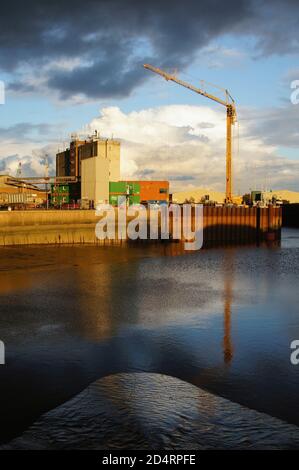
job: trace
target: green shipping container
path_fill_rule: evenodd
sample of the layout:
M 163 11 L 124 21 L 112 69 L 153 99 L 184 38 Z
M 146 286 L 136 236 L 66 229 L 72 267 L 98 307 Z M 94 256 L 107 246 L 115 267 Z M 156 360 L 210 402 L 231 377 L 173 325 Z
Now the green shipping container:
M 126 182 L 122 181 L 118 181 L 120 182 L 109 182 L 109 192 L 112 193 L 125 193 L 126 191 Z
M 55 206 L 59 206 L 63 204 L 68 204 L 72 202 L 77 202 L 81 197 L 81 187 L 80 183 L 73 183 L 69 184 L 51 184 L 51 194 L 50 198 L 51 204 Z
M 140 196 L 138 195 L 131 195 L 127 197 L 126 195 L 115 195 L 110 194 L 109 199 L 109 201 L 110 205 L 115 206 L 116 206 L 119 204 L 121 204 L 128 202 L 129 205 L 135 204 L 139 204 L 140 202 Z
M 69 185 L 62 185 L 56 184 L 58 185 L 51 184 L 51 193 L 59 193 L 63 194 L 65 193 L 69 193 L 70 190 Z
M 129 205 L 138 204 L 140 204 L 140 195 L 133 195 L 129 197 Z
M 59 206 L 63 204 L 69 204 L 70 202 L 69 195 L 66 195 L 60 194 L 56 196 L 51 196 L 51 204 L 55 206 Z
M 140 184 L 135 182 L 125 181 L 121 181 L 117 182 L 109 182 L 109 193 L 113 193 L 126 194 L 133 195 L 140 194 Z
M 141 184 L 133 182 L 135 183 L 130 183 L 132 190 L 132 194 L 135 196 L 140 195 L 140 185 Z
M 125 202 L 126 200 L 126 196 L 116 195 L 111 195 L 110 193 L 109 200 L 110 205 L 115 206 L 119 205 L 118 204 L 119 199 L 120 197 L 120 203 Z

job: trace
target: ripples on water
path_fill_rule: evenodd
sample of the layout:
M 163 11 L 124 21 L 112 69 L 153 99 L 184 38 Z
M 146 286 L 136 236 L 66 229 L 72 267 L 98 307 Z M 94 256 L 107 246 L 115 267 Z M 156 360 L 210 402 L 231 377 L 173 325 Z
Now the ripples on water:
M 256 412 L 262 412 L 298 426 L 299 422 L 298 394 L 299 369 L 290 364 L 290 342 L 299 338 L 299 241 L 298 230 L 285 230 L 282 247 L 250 247 L 206 250 L 182 256 L 171 256 L 167 247 L 124 248 L 84 247 L 25 247 L 0 250 L 0 339 L 5 342 L 7 366 L 0 366 L 0 413 L 1 417 L 0 442 L 7 442 L 30 428 L 14 445 L 29 448 L 46 447 L 100 447 L 138 448 L 175 447 L 213 448 L 232 447 L 298 447 L 297 427 Z M 179 249 L 172 245 L 173 255 L 179 254 Z
M 199 449 L 281 449 L 285 448 L 290 449 L 299 447 L 299 428 L 262 414 L 245 408 L 213 395 L 177 379 L 156 374 L 120 374 L 102 379 L 94 383 L 72 400 L 43 416 L 21 437 L 3 448 L 8 449 L 91 449 L 95 450 L 106 449 Z

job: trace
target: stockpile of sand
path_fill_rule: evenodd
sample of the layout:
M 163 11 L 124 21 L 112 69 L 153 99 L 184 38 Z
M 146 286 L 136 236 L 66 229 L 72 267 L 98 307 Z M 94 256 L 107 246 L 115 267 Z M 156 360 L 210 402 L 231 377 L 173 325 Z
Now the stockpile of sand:
M 196 188 L 187 191 L 177 192 L 173 194 L 173 202 L 182 203 L 187 199 L 194 198 L 195 202 L 200 202 L 202 197 L 209 195 L 209 199 L 213 201 L 215 201 L 222 204 L 225 198 L 225 194 L 221 192 L 213 191 L 215 190 L 207 189 Z
M 200 202 L 202 197 L 209 194 L 209 199 L 218 203 L 223 203 L 225 197 L 225 193 L 215 191 L 210 189 L 194 188 L 196 189 L 189 189 L 191 190 L 178 192 L 173 193 L 173 202 L 182 203 L 187 199 L 194 198 L 195 202 Z M 297 192 L 286 190 L 272 190 L 272 192 L 266 192 L 265 194 L 267 199 L 271 199 L 273 196 L 280 200 L 286 200 L 292 203 L 299 203 L 299 192 Z
M 274 190 L 271 192 L 266 192 L 267 198 L 271 199 L 274 195 L 277 198 L 281 200 L 286 200 L 290 202 L 291 203 L 299 203 L 299 192 L 290 191 L 288 190 Z

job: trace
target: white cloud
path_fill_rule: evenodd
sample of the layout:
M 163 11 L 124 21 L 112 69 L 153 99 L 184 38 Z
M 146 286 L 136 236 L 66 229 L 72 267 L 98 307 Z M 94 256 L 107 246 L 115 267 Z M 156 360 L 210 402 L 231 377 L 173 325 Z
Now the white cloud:
M 224 190 L 225 180 L 225 140 L 226 126 L 224 109 L 215 110 L 206 106 L 170 105 L 125 113 L 115 106 L 102 109 L 100 116 L 92 120 L 84 131 L 91 133 L 97 128 L 102 136 L 119 138 L 122 142 L 122 178 L 170 179 L 172 190 L 182 190 L 188 187 L 212 187 L 219 190 Z M 241 122 L 239 144 L 235 141 L 235 153 L 233 162 L 234 172 L 234 191 L 244 192 L 254 187 L 269 187 L 298 189 L 299 161 L 289 160 L 280 156 L 275 145 L 271 145 L 266 136 L 263 138 L 254 134 L 250 135 L 250 122 Z
M 121 178 L 152 179 L 170 179 L 172 191 L 198 187 L 215 189 L 223 191 L 225 186 L 225 156 L 226 114 L 224 108 L 210 108 L 206 106 L 170 105 L 124 113 L 117 107 L 108 107 L 101 110 L 100 116 L 92 120 L 83 130 L 83 134 L 91 134 L 97 129 L 103 137 L 113 137 L 121 140 Z M 280 133 L 286 133 L 283 139 L 287 140 L 287 127 L 283 127 L 281 121 L 276 121 L 277 109 L 268 112 L 266 122 L 262 126 L 263 120 L 257 120 L 257 111 L 240 109 L 241 118 L 239 145 L 235 139 L 233 164 L 234 180 L 234 191 L 243 193 L 254 187 L 263 188 L 299 190 L 299 160 L 281 157 L 278 144 L 281 140 Z M 44 175 L 44 159 L 46 152 L 49 156 L 50 172 L 55 175 L 55 155 L 59 145 L 55 143 L 45 143 L 43 147 L 40 141 L 31 140 L 26 134 L 18 139 L 14 138 L 15 133 L 7 132 L 8 137 L 2 137 L 0 152 L 0 171 L 16 174 L 19 161 L 22 161 L 24 175 Z M 295 141 L 291 136 L 294 129 L 290 128 L 290 141 L 295 145 Z M 266 125 L 272 116 L 276 117 L 271 122 L 271 126 Z M 51 138 L 53 142 L 53 132 Z
M 57 145 L 49 144 L 42 147 L 28 143 L 22 143 L 24 142 L 17 143 L 3 142 L 1 146 L 0 155 L 0 174 L 9 174 L 12 176 L 16 176 L 20 161 L 22 164 L 22 176 L 45 176 L 45 156 L 48 155 L 49 170 L 49 174 L 55 174 L 55 155 L 57 151 Z
M 55 126 L 43 123 L 37 124 L 22 122 L 9 127 L 4 128 L 0 128 L 0 138 L 1 142 L 0 151 L 0 173 L 15 176 L 21 161 L 22 165 L 22 172 L 23 176 L 45 176 L 45 157 L 48 156 L 49 170 L 49 174 L 55 174 L 55 156 L 59 146 L 54 140 L 60 129 L 59 125 Z

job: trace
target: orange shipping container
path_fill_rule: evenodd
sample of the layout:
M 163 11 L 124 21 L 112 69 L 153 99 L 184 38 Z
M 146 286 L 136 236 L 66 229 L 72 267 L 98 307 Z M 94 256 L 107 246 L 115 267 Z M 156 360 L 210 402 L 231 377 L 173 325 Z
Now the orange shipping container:
M 140 185 L 140 201 L 164 201 L 168 202 L 169 198 L 169 181 L 137 181 Z

